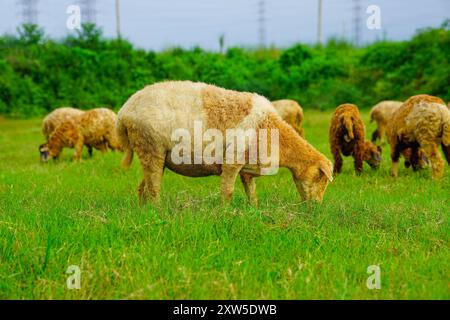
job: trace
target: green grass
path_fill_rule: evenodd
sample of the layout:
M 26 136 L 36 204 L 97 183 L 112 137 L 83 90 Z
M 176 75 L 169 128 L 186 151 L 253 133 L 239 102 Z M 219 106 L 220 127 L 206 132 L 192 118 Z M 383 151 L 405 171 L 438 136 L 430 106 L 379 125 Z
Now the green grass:
M 39 120 L 0 120 L 0 298 L 19 299 L 351 299 L 450 299 L 450 271 L 449 239 L 450 170 L 447 165 L 444 178 L 439 181 L 430 180 L 430 169 L 415 173 L 402 167 L 398 179 L 389 177 L 389 147 L 385 147 L 382 166 L 377 172 L 365 165 L 363 176 L 355 177 L 351 158 L 345 158 L 343 173 L 329 185 L 322 204 L 301 204 L 289 172 L 283 169 L 277 176 L 260 178 L 256 181 L 260 203 L 257 208 L 248 205 L 241 185 L 238 181 L 232 207 L 221 208 L 219 197 L 219 177 L 189 179 L 166 170 L 163 182 L 161 209 L 138 208 L 136 190 L 141 178 L 140 162 L 135 160 L 130 171 L 123 171 L 119 165 L 121 153 L 96 154 L 80 163 L 71 163 L 72 150 L 66 150 L 59 161 L 43 165 L 39 163 L 38 146 L 43 140 Z M 307 110 L 305 128 L 308 140 L 329 157 L 327 131 L 330 114 Z M 82 269 L 81 290 L 69 290 L 66 286 L 68 265 L 77 265 Z M 381 290 L 369 290 L 366 286 L 368 265 L 379 265 L 381 269 Z M 374 127 L 368 126 L 368 136 Z

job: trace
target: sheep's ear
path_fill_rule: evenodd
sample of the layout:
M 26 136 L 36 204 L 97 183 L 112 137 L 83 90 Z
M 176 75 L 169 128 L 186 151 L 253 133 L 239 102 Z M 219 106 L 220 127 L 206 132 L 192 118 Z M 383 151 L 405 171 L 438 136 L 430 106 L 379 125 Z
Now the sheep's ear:
M 328 165 L 327 163 L 321 161 L 319 169 L 320 167 L 320 169 L 325 175 L 330 182 L 333 181 L 333 169 L 332 165 Z

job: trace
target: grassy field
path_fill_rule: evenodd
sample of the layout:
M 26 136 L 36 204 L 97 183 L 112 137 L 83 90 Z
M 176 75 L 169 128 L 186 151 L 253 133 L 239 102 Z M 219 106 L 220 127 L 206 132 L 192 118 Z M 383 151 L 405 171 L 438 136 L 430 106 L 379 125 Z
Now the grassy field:
M 444 178 L 439 181 L 430 180 L 430 170 L 414 173 L 402 166 L 397 180 L 389 176 L 389 147 L 384 147 L 382 167 L 375 172 L 366 165 L 362 177 L 355 176 L 351 158 L 345 159 L 343 173 L 330 184 L 321 205 L 301 204 L 289 172 L 282 170 L 277 176 L 259 178 L 257 182 L 260 205 L 256 208 L 248 205 L 242 187 L 238 181 L 232 207 L 220 207 L 219 177 L 190 179 L 166 171 L 163 182 L 161 209 L 138 208 L 136 190 L 141 178 L 140 162 L 135 160 L 130 171 L 123 171 L 119 165 L 121 153 L 95 154 L 79 163 L 71 163 L 72 150 L 66 150 L 59 161 L 43 165 L 39 163 L 38 146 L 43 141 L 39 120 L 0 120 L 0 298 L 37 299 L 352 299 L 450 299 L 449 207 L 450 203 L 450 169 L 447 165 Z M 330 114 L 307 110 L 305 128 L 308 140 L 329 157 L 327 132 Z M 369 290 L 366 286 L 368 265 L 379 265 L 381 269 L 381 290 Z M 66 285 L 68 265 L 79 265 L 81 272 L 81 290 L 69 290 Z M 368 136 L 374 126 L 368 126 Z

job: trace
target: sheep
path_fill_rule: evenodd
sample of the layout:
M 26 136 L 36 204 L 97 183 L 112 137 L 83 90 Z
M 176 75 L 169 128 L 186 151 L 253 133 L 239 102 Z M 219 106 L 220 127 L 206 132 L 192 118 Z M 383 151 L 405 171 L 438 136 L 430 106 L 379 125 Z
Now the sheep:
M 304 137 L 304 129 L 301 127 L 304 117 L 302 108 L 296 101 L 287 99 L 272 101 L 272 104 L 281 117 L 297 131 L 300 136 Z
M 42 122 L 42 132 L 46 139 L 48 139 L 50 135 L 55 129 L 58 126 L 65 121 L 76 117 L 83 114 L 84 111 L 77 109 L 69 107 L 62 107 L 54 110 L 45 117 Z
M 262 160 L 252 163 L 249 159 L 250 150 L 256 147 L 259 155 L 265 149 L 254 139 L 250 139 L 241 153 L 245 155 L 243 163 L 228 161 L 229 144 L 215 144 L 214 153 L 220 161 L 208 162 L 202 155 L 195 157 L 193 165 L 189 154 L 186 162 L 181 163 L 173 156 L 180 143 L 173 140 L 173 134 L 182 128 L 189 137 L 196 136 L 195 128 L 201 124 L 200 134 L 204 135 L 208 132 L 214 132 L 218 135 L 229 132 L 230 129 L 253 130 L 260 134 L 266 129 L 271 136 L 270 146 L 278 145 L 278 152 L 270 154 L 278 160 L 278 166 L 289 168 L 298 191 L 303 200 L 314 200 L 321 201 L 328 183 L 332 180 L 332 163 L 305 140 L 279 116 L 270 102 L 258 94 L 228 90 L 204 83 L 187 81 L 166 81 L 147 86 L 130 97 L 118 113 L 117 129 L 119 140 L 126 153 L 122 163 L 126 167 L 130 166 L 134 150 L 138 154 L 144 173 L 144 177 L 138 188 L 139 205 L 146 203 L 149 198 L 156 206 L 160 201 L 160 188 L 163 172 L 165 167 L 181 175 L 196 177 L 215 175 L 220 176 L 221 186 L 221 196 L 223 204 L 228 204 L 232 198 L 236 178 L 239 174 L 247 196 L 251 204 L 257 204 L 255 177 L 266 174 Z M 200 153 L 206 152 L 206 144 L 204 140 L 200 142 Z M 233 147 L 231 151 L 232 159 L 240 154 Z M 272 139 L 272 134 L 278 133 L 278 141 Z M 186 145 L 191 146 L 188 138 Z
M 365 140 L 365 128 L 363 123 L 357 106 L 352 104 L 342 104 L 334 111 L 331 121 L 329 131 L 329 140 L 330 146 L 334 159 L 334 174 L 341 173 L 343 161 L 341 155 L 353 157 L 355 170 L 358 175 L 363 171 L 363 161 L 365 161 L 373 168 L 377 168 L 381 161 L 381 147 L 374 145 L 371 141 Z
M 371 109 L 370 118 L 370 122 L 377 121 L 377 129 L 373 132 L 372 137 L 372 142 L 376 142 L 379 138 L 381 143 L 381 144 L 385 144 L 386 129 L 389 122 L 392 118 L 393 113 L 403 104 L 403 102 L 397 101 L 382 101 L 376 105 Z M 407 168 L 411 167 L 415 171 L 425 168 L 428 164 L 428 160 L 422 150 L 418 149 L 413 153 L 412 148 L 408 148 L 401 151 L 405 159 L 405 167 Z
M 392 162 L 391 175 L 397 178 L 398 174 L 398 164 L 399 158 L 403 150 L 407 148 L 411 148 L 415 151 L 420 147 L 431 163 L 433 179 L 442 177 L 444 168 L 444 163 L 438 149 L 438 144 L 440 143 L 444 152 L 447 161 L 450 165 L 450 110 L 440 98 L 424 94 L 420 94 L 409 98 L 393 115 L 392 121 L 389 122 L 387 130 L 388 134 L 388 139 L 391 149 L 391 158 Z
M 371 109 L 370 116 L 370 122 L 376 121 L 377 125 L 377 129 L 373 132 L 372 137 L 372 142 L 376 142 L 380 138 L 381 144 L 385 144 L 386 127 L 393 114 L 404 102 L 398 101 L 382 101 L 376 105 Z
M 75 161 L 81 159 L 83 145 L 87 146 L 91 155 L 92 147 L 105 153 L 108 147 L 113 150 L 121 150 L 115 130 L 115 126 L 117 115 L 112 111 L 105 108 L 98 108 L 86 112 L 72 119 L 66 120 L 57 127 L 49 137 L 46 143 L 41 145 L 39 148 L 41 155 L 41 159 L 44 163 L 50 158 L 57 158 L 64 147 L 75 148 L 75 153 L 73 159 Z

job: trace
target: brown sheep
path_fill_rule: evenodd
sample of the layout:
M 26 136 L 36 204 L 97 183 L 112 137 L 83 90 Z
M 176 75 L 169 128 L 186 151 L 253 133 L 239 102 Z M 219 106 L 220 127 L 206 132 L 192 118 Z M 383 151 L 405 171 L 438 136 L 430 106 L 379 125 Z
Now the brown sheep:
M 382 144 L 386 143 L 385 142 L 386 128 L 389 121 L 392 117 L 393 113 L 403 104 L 403 102 L 397 101 L 382 101 L 376 105 L 371 109 L 370 116 L 370 122 L 375 121 L 377 124 L 377 129 L 373 132 L 372 137 L 372 142 L 376 142 L 379 138 Z
M 361 173 L 363 169 L 363 161 L 365 161 L 373 168 L 377 168 L 381 161 L 381 148 L 376 146 L 370 141 L 365 140 L 365 128 L 363 123 L 357 106 L 352 104 L 343 104 L 337 108 L 332 117 L 329 132 L 329 140 L 332 153 L 335 161 L 334 168 L 334 173 L 340 173 L 342 168 L 343 161 L 341 155 L 353 157 L 355 169 L 357 174 Z
M 78 116 L 83 115 L 84 111 L 77 109 L 69 107 L 61 107 L 63 108 L 58 108 L 49 113 L 42 121 L 42 131 L 46 139 L 48 139 L 50 135 L 55 129 L 58 126 L 67 120 L 73 119 Z
M 287 99 L 272 101 L 272 104 L 280 115 L 282 119 L 286 121 L 289 124 L 298 132 L 300 136 L 304 137 L 304 130 L 301 126 L 304 118 L 303 109 L 296 101 Z
M 431 163 L 433 177 L 438 178 L 443 175 L 444 163 L 439 152 L 438 147 L 440 142 L 448 163 L 450 163 L 450 111 L 441 99 L 433 96 L 423 94 L 411 97 L 394 113 L 392 121 L 388 124 L 388 139 L 391 149 L 391 154 L 392 164 L 391 173 L 394 177 L 398 176 L 398 164 L 399 158 L 403 150 L 407 148 L 411 148 L 415 151 L 419 148 L 421 148 Z
M 47 142 L 39 147 L 41 155 L 41 160 L 45 162 L 50 158 L 57 158 L 64 147 L 75 148 L 74 160 L 78 160 L 81 158 L 83 145 L 87 145 L 91 154 L 93 148 L 105 152 L 108 147 L 113 150 L 121 150 L 120 145 L 117 138 L 115 129 L 116 121 L 116 114 L 111 110 L 104 108 L 99 108 L 84 112 L 82 115 L 70 120 L 65 121 L 56 128 L 49 138 Z
M 370 116 L 371 122 L 376 120 L 377 124 L 377 129 L 373 132 L 372 137 L 372 142 L 376 142 L 379 138 L 382 145 L 385 143 L 386 130 L 388 123 L 392 118 L 393 114 L 403 103 L 399 101 L 383 101 L 375 105 L 371 110 Z M 414 150 L 416 151 L 413 155 L 413 151 L 410 147 L 402 151 L 402 153 L 405 159 L 405 168 L 413 167 L 414 172 L 427 166 L 428 160 L 425 155 L 421 149 Z
M 270 152 L 276 159 L 276 171 L 278 166 L 289 168 L 293 175 L 294 182 L 303 200 L 314 200 L 321 201 L 328 183 L 332 180 L 332 163 L 305 140 L 298 135 L 293 128 L 283 121 L 269 101 L 263 97 L 256 94 L 223 89 L 212 85 L 187 81 L 167 81 L 148 86 L 131 96 L 118 113 L 117 127 L 119 139 L 126 152 L 123 162 L 124 166 L 130 166 L 133 151 L 137 152 L 145 175 L 138 189 L 139 204 L 145 203 L 149 195 L 153 203 L 159 203 L 160 188 L 163 172 L 165 167 L 179 174 L 194 177 L 217 175 L 221 177 L 221 195 L 224 203 L 231 202 L 236 178 L 239 174 L 250 203 L 257 203 L 255 177 L 268 173 L 266 164 L 260 159 L 256 162 L 250 162 L 251 150 L 256 150 L 258 154 L 265 153 L 266 147 L 255 138 L 250 138 L 243 149 L 236 151 L 232 142 L 215 144 L 213 151 L 218 161 L 209 161 L 205 156 L 207 150 L 212 144 L 203 140 L 198 144 L 200 155 L 194 153 L 193 162 L 190 151 L 183 152 L 183 157 L 187 156 L 186 161 L 181 162 L 177 159 L 179 142 L 174 140 L 174 133 L 182 128 L 188 137 L 186 146 L 191 147 L 192 143 L 195 149 L 195 136 L 213 132 L 219 136 L 230 131 L 256 132 L 258 136 L 266 130 L 270 135 L 270 150 L 274 145 L 278 147 L 278 152 Z M 233 159 L 243 156 L 242 162 L 229 161 L 230 154 Z M 273 140 L 271 135 L 277 133 L 279 139 Z M 201 128 L 196 134 L 196 128 L 199 124 Z M 193 143 L 189 137 L 194 137 Z

